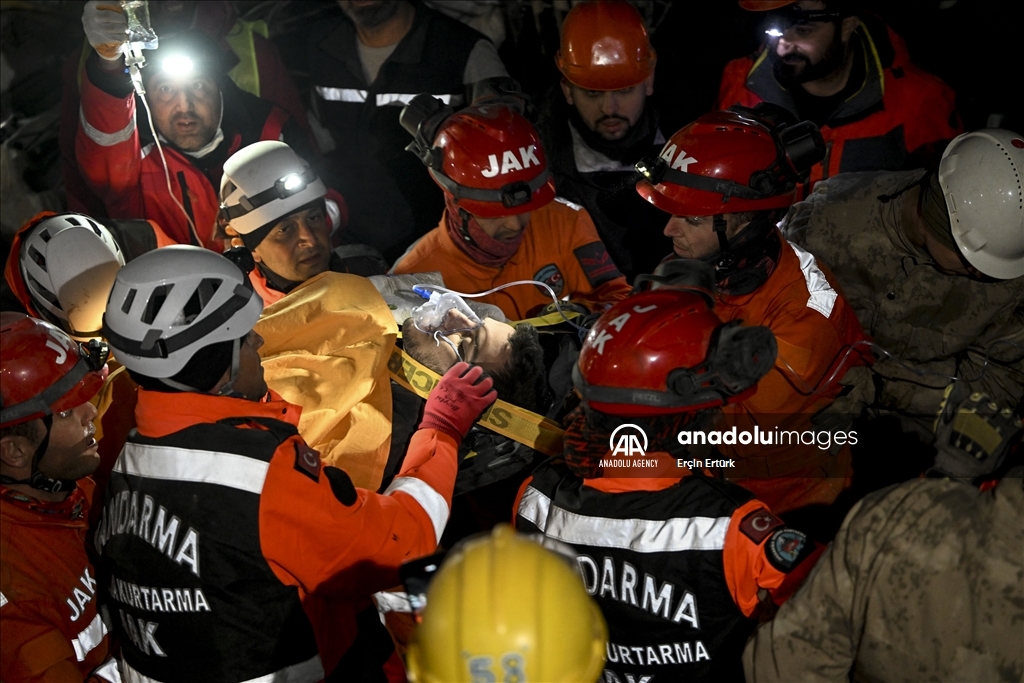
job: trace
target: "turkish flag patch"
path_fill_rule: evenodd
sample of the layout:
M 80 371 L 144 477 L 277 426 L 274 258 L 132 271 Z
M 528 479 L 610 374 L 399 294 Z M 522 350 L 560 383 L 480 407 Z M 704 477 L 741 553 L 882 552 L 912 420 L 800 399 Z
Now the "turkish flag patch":
M 298 471 L 318 483 L 319 481 L 321 461 L 319 453 L 315 450 L 311 448 L 304 442 L 295 442 L 294 445 L 296 453 L 295 468 Z
M 752 540 L 756 544 L 760 544 L 769 536 L 774 529 L 783 526 L 783 522 L 765 508 L 758 508 L 744 517 L 739 527 L 742 533 Z

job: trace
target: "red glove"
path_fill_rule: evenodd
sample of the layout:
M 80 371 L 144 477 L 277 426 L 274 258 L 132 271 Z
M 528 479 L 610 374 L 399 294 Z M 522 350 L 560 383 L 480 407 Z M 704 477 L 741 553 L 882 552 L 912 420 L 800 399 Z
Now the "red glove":
M 483 372 L 481 367 L 459 362 L 450 368 L 430 393 L 425 406 L 423 418 L 419 426 L 420 429 L 435 429 L 445 433 L 460 441 L 464 438 L 483 411 L 497 399 L 497 393 L 492 389 L 493 381 L 490 377 L 480 380 Z

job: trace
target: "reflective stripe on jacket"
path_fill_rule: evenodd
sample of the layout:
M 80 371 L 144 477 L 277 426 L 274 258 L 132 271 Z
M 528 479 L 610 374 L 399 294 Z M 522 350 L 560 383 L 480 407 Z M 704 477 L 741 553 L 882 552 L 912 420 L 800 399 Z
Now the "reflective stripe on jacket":
M 245 680 L 286 670 L 296 672 L 295 680 L 315 681 L 338 666 L 380 668 L 392 649 L 379 620 L 360 617 L 372 606 L 371 594 L 398 583 L 398 565 L 434 550 L 447 520 L 456 468 L 456 443 L 433 429 L 415 433 L 401 472 L 384 495 L 356 488 L 340 469 L 326 467 L 296 432 L 300 409 L 273 394 L 266 402 L 191 393 L 138 392 L 137 432 L 116 465 L 96 543 L 111 576 L 115 627 L 122 639 L 127 665 L 156 681 L 194 681 L 197 669 L 205 680 Z

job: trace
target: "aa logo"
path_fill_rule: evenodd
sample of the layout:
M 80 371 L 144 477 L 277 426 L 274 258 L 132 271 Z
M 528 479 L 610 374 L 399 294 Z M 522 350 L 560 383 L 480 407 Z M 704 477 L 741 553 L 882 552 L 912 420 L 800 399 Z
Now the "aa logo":
M 637 456 L 644 456 L 648 446 L 648 439 L 643 429 L 634 424 L 628 423 L 616 427 L 609 438 L 609 446 L 612 456 L 620 455 L 628 457 Z

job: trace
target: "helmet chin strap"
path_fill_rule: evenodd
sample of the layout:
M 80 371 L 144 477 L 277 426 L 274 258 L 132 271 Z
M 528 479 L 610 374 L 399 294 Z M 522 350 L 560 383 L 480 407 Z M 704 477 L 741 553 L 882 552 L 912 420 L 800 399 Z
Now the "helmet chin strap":
M 66 492 L 74 489 L 77 484 L 76 480 L 67 480 L 50 478 L 39 470 L 38 465 L 48 448 L 53 418 L 52 414 L 48 414 L 42 418 L 45 430 L 44 437 L 34 453 L 31 466 L 32 470 L 29 478 L 18 480 L 5 475 L 0 475 L 0 483 L 7 485 L 26 485 L 37 490 L 50 493 Z
M 718 238 L 720 247 L 716 265 L 715 266 L 716 271 L 724 271 L 730 269 L 733 265 L 735 261 L 734 255 L 730 249 L 726 232 L 726 222 L 723 214 L 717 214 L 713 216 L 713 229 Z
M 230 368 L 229 380 L 217 391 L 217 395 L 240 398 L 245 398 L 243 394 L 234 391 L 234 383 L 238 376 L 238 372 L 240 364 L 240 351 L 241 339 L 235 339 L 232 343 L 232 360 Z M 159 382 L 183 392 L 194 393 L 207 393 L 197 388 L 175 380 L 170 378 L 160 378 Z
M 229 377 L 229 380 L 217 391 L 217 395 L 236 398 L 246 398 L 242 393 L 235 390 L 234 384 L 238 377 L 238 372 L 240 365 L 240 349 L 242 338 L 237 338 L 232 343 L 232 359 Z

